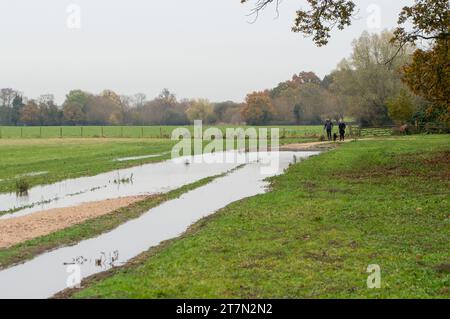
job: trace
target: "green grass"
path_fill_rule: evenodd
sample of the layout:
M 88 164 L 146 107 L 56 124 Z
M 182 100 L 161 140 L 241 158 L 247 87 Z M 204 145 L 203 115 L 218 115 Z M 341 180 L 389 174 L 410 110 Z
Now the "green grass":
M 40 127 L 0 126 L 0 138 L 78 138 L 82 137 L 93 138 L 105 137 L 114 138 L 170 138 L 173 130 L 179 126 L 56 126 Z M 255 128 L 274 128 L 278 127 L 281 135 L 287 138 L 298 137 L 305 137 L 323 134 L 323 128 L 321 125 L 313 126 L 255 126 Z M 244 126 L 228 125 L 219 125 L 213 127 L 218 127 L 225 133 L 226 128 L 248 127 Z M 188 129 L 193 134 L 193 126 L 180 126 Z M 205 125 L 204 130 L 210 127 Z
M 182 187 L 164 194 L 158 194 L 147 198 L 131 205 L 117 210 L 109 214 L 94 218 L 81 223 L 55 232 L 48 235 L 39 237 L 14 246 L 13 247 L 0 249 L 0 269 L 28 260 L 44 252 L 63 246 L 75 245 L 82 240 L 94 237 L 111 230 L 123 223 L 127 221 L 138 217 L 152 208 L 168 200 L 174 199 L 186 192 L 204 185 L 210 182 L 220 176 L 212 176 Z
M 404 138 L 353 142 L 290 167 L 287 174 L 272 179 L 272 190 L 268 193 L 240 201 L 197 223 L 183 236 L 143 254 L 128 266 L 110 271 L 108 278 L 89 281 L 88 288 L 75 293 L 75 298 L 358 298 L 448 298 L 450 294 L 450 224 L 449 205 L 450 191 L 448 186 L 450 147 L 449 136 L 415 136 Z M 381 267 L 382 283 L 381 289 L 368 289 L 366 268 L 370 264 L 377 264 Z

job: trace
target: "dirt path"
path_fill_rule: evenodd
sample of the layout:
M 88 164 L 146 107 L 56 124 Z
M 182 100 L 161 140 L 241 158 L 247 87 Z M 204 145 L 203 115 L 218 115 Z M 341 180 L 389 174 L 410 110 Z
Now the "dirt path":
M 54 232 L 83 222 L 89 219 L 108 214 L 120 208 L 125 207 L 142 200 L 147 196 L 134 196 L 87 203 L 72 207 L 52 209 L 25 216 L 10 219 L 0 220 L 0 248 L 7 248 L 31 239 L 50 234 Z
M 280 146 L 280 150 L 283 151 L 312 151 L 328 149 L 330 146 L 337 145 L 337 144 L 350 142 L 352 140 L 347 140 L 344 142 L 332 142 L 328 141 L 320 142 L 296 143 L 292 144 L 288 144 Z

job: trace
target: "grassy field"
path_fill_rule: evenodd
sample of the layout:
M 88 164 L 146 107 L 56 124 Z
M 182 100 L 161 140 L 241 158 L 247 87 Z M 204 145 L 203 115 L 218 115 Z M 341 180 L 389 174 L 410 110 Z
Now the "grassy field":
M 105 298 L 335 298 L 428 298 L 433 297 L 448 298 L 450 294 L 450 257 L 449 172 L 450 146 L 448 136 L 415 136 L 404 138 L 353 142 L 290 167 L 287 174 L 272 179 L 272 190 L 268 193 L 240 201 L 197 223 L 182 237 L 147 252 L 127 266 L 111 271 L 108 276 L 90 280 L 88 288 L 74 294 L 76 298 L 98 297 Z M 367 289 L 368 264 L 378 264 L 381 268 L 381 289 Z
M 192 134 L 194 126 L 65 126 L 33 127 L 5 126 L 0 128 L 0 138 L 78 138 L 82 137 L 93 138 L 105 137 L 114 138 L 170 138 L 173 130 L 179 127 L 187 128 Z M 280 126 L 280 134 L 286 137 L 302 137 L 320 134 L 323 134 L 323 126 Z M 244 127 L 246 126 L 219 125 L 213 127 L 219 127 L 224 133 L 226 128 L 231 128 Z M 273 128 L 278 126 L 258 126 L 257 128 Z M 205 130 L 210 126 L 204 126 Z

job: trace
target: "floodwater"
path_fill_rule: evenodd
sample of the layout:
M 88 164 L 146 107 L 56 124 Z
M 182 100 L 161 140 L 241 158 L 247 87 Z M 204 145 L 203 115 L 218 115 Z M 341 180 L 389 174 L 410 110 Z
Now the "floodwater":
M 262 161 L 251 162 L 208 184 L 183 194 L 180 198 L 168 201 L 150 210 L 138 218 L 127 222 L 109 232 L 94 238 L 82 241 L 74 246 L 61 248 L 43 254 L 23 264 L 0 271 L 0 298 L 48 298 L 71 285 L 78 274 L 82 278 L 104 271 L 127 262 L 139 254 L 157 245 L 163 241 L 179 236 L 192 224 L 202 218 L 211 214 L 233 202 L 265 192 L 268 182 L 264 179 L 268 176 L 261 174 Z M 279 163 L 279 169 L 270 175 L 280 174 L 293 160 L 304 158 L 317 154 L 317 152 L 280 152 Z
M 179 158 L 180 161 L 185 160 L 191 164 L 181 165 L 171 160 L 103 173 L 95 176 L 70 179 L 52 184 L 33 187 L 23 196 L 14 193 L 0 194 L 0 211 L 18 210 L 12 213 L 0 216 L 0 220 L 27 215 L 35 212 L 49 209 L 67 207 L 89 202 L 131 196 L 147 195 L 167 192 L 210 176 L 219 175 L 239 165 L 238 163 L 207 163 L 212 154 L 203 154 L 205 161 L 196 164 L 196 159 L 200 156 Z

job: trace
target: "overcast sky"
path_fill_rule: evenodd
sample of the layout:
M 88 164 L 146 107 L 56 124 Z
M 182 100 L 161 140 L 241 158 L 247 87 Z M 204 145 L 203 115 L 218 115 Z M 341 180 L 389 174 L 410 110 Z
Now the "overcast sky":
M 254 24 L 248 23 L 254 18 L 247 16 L 253 6 L 240 4 L 240 0 L 17 0 L 0 0 L 0 87 L 13 87 L 32 99 L 43 93 L 53 93 L 60 103 L 69 90 L 79 88 L 96 94 L 107 87 L 121 94 L 145 93 L 150 98 L 156 96 L 161 89 L 167 87 L 180 98 L 206 97 L 213 101 L 228 100 L 242 101 L 248 92 L 272 87 L 301 71 L 314 71 L 321 77 L 331 71 L 341 59 L 349 55 L 352 41 L 364 31 L 378 32 L 382 29 L 394 27 L 400 8 L 414 1 L 410 0 L 356 0 L 359 7 L 358 18 L 351 27 L 342 32 L 336 32 L 327 47 L 317 48 L 312 41 L 290 31 L 296 11 L 304 2 L 300 0 L 284 0 L 280 6 L 280 15 L 277 19 L 274 7 L 268 8 Z M 381 23 L 376 25 L 377 7 L 380 11 Z M 78 29 L 77 8 L 80 8 L 80 24 Z

